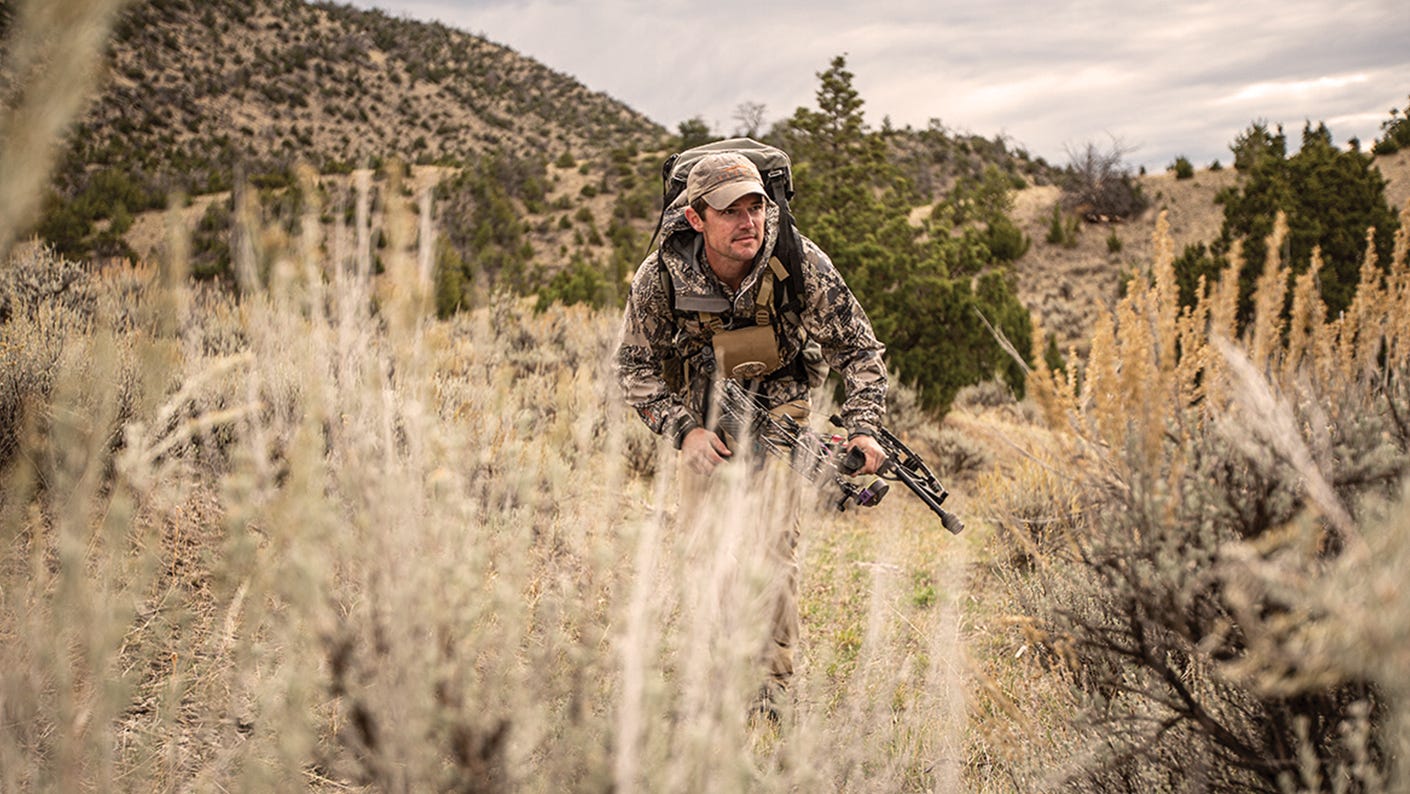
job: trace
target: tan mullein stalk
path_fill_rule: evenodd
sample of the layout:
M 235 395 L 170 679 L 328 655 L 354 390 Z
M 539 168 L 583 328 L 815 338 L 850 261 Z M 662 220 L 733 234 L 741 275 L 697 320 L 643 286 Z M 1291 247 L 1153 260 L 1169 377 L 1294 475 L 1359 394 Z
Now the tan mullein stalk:
M 1076 396 L 1070 368 L 1066 379 L 1049 369 L 1044 355 L 1047 339 L 1045 330 L 1035 322 L 1034 327 L 1032 357 L 1034 364 L 1027 376 L 1027 391 L 1044 412 L 1044 416 L 1051 427 L 1060 428 L 1068 418 L 1076 413 Z
M 1315 302 L 1312 308 L 1312 313 L 1307 320 L 1307 332 L 1306 347 L 1303 352 L 1304 367 L 1324 383 L 1338 377 L 1339 367 L 1336 354 L 1339 344 L 1340 321 L 1327 318 L 1327 308 L 1321 297 L 1320 291 L 1315 283 L 1312 288 Z M 1320 266 L 1324 264 L 1319 253 L 1314 263 Z
M 1400 215 L 1400 226 L 1396 234 L 1392 261 L 1386 278 L 1388 299 L 1391 309 L 1388 320 L 1387 352 L 1391 360 L 1399 360 L 1410 354 L 1410 201 L 1407 202 Z
M 1355 377 L 1365 364 L 1366 357 L 1363 352 L 1369 345 L 1374 346 L 1380 337 L 1375 327 L 1383 320 L 1377 315 L 1382 299 L 1378 294 L 1381 290 L 1381 275 L 1376 266 L 1376 254 L 1373 245 L 1369 244 L 1360 270 L 1358 284 L 1351 303 L 1333 323 L 1336 342 L 1334 360 L 1330 363 L 1337 378 L 1344 379 Z
M 1276 216 L 1274 228 L 1267 241 L 1267 254 L 1263 272 L 1256 282 L 1253 298 L 1254 302 L 1254 315 L 1252 321 L 1252 341 L 1250 352 L 1253 365 L 1266 372 L 1273 362 L 1273 358 L 1281 343 L 1283 324 L 1282 314 L 1287 291 L 1287 273 L 1282 261 L 1281 250 L 1289 232 L 1285 214 L 1280 211 Z
M 1239 290 L 1239 274 L 1244 263 L 1243 240 L 1235 240 L 1231 249 L 1228 264 L 1224 269 L 1210 294 L 1210 336 L 1232 340 L 1238 337 L 1237 317 Z
M 1207 297 L 1209 323 L 1207 341 L 1221 339 L 1231 341 L 1237 338 L 1237 317 L 1239 293 L 1239 274 L 1243 264 L 1243 242 L 1237 239 L 1231 249 L 1229 261 Z M 1217 355 L 1208 355 L 1204 381 L 1204 388 L 1207 408 L 1211 410 L 1222 408 L 1227 398 L 1227 369 L 1224 357 Z
M 1154 289 L 1143 284 L 1118 305 L 1119 355 L 1120 360 L 1119 389 L 1124 406 L 1122 412 L 1126 427 L 1122 432 L 1129 433 L 1129 427 L 1142 429 L 1140 456 L 1147 466 L 1153 465 L 1162 444 L 1166 410 L 1171 395 L 1162 386 L 1162 377 L 1157 360 L 1152 322 Z M 1123 436 L 1113 436 L 1107 440 L 1118 444 Z
M 1205 298 L 1207 287 L 1205 277 L 1201 276 L 1198 280 L 1196 305 L 1185 310 L 1178 319 L 1176 332 L 1180 348 L 1180 356 L 1175 373 L 1176 398 L 1181 406 L 1192 406 L 1201 403 L 1205 393 L 1205 384 L 1201 375 L 1207 367 L 1210 357 L 1210 350 L 1208 342 L 1209 303 Z
M 1080 389 L 1079 367 L 1081 362 L 1075 345 L 1070 345 L 1068 351 L 1066 359 L 1070 363 L 1067 369 L 1066 378 L 1066 393 L 1071 403 L 1070 409 L 1074 418 L 1084 410 L 1084 401 Z
M 1200 364 L 1200 350 L 1194 336 L 1202 338 L 1204 331 L 1204 312 L 1199 313 L 1199 327 L 1192 326 L 1194 315 L 1188 306 L 1182 310 L 1174 264 L 1175 249 L 1166 214 L 1161 212 L 1152 238 L 1156 253 L 1153 265 L 1154 291 L 1154 316 L 1159 372 L 1159 399 L 1167 408 L 1169 418 L 1181 425 L 1185 407 L 1194 403 Z M 1182 432 L 1192 432 L 1193 428 L 1186 427 Z M 1159 438 L 1152 438 L 1152 443 L 1159 444 Z
M 1175 253 L 1173 240 L 1170 235 L 1166 212 L 1161 211 L 1152 239 L 1155 251 L 1152 273 L 1154 285 L 1154 314 L 1157 363 L 1163 378 L 1162 387 L 1174 386 L 1173 378 L 1176 367 L 1177 343 L 1178 334 L 1177 323 L 1180 311 L 1178 286 L 1174 266 Z
M 1399 215 L 1399 227 L 1395 235 L 1392 259 L 1392 266 L 1398 266 L 1403 271 L 1410 257 L 1410 200 L 1408 198 Z
M 1124 429 L 1123 412 L 1118 386 L 1118 369 L 1119 361 L 1116 347 L 1114 321 L 1110 313 L 1102 312 L 1095 321 L 1089 353 L 1084 390 L 1086 396 L 1087 416 L 1086 431 L 1103 439 L 1117 438 Z
M 1357 316 L 1358 328 L 1354 364 L 1358 373 L 1376 367 L 1386 323 L 1390 320 L 1386 313 L 1388 298 L 1384 281 L 1384 273 L 1380 267 L 1374 239 L 1375 228 L 1368 228 L 1365 242 L 1366 250 L 1359 273 L 1358 284 L 1353 300 L 1351 312 Z
M 1033 340 L 1030 352 L 1034 363 L 1026 375 L 1026 393 L 1032 396 L 1035 402 L 1040 406 L 1049 425 L 1055 427 L 1059 425 L 1063 412 L 1058 406 L 1057 387 L 1054 374 L 1048 367 L 1044 356 L 1045 332 L 1036 321 L 1033 328 Z
M 1354 359 L 1355 341 L 1358 330 L 1356 319 L 1351 313 L 1344 310 L 1341 314 L 1327 323 L 1327 334 L 1331 340 L 1333 354 L 1329 358 L 1319 369 L 1326 377 L 1344 381 L 1354 370 Z
M 1325 307 L 1320 298 L 1318 287 L 1318 275 L 1323 264 L 1320 249 L 1313 250 L 1309 269 L 1298 277 L 1294 289 L 1287 348 L 1283 361 L 1283 379 L 1289 383 L 1304 363 L 1315 364 L 1319 359 L 1316 344 L 1325 321 Z

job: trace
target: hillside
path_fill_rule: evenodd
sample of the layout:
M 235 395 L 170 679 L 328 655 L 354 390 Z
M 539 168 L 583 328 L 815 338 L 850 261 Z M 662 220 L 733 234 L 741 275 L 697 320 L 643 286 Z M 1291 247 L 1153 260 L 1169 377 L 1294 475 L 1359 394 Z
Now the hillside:
M 325 207 L 351 206 L 349 175 L 361 168 L 375 173 L 374 203 L 392 162 L 414 166 L 417 181 L 435 183 L 473 165 L 479 183 L 496 182 L 493 194 L 437 200 L 439 228 L 459 243 L 461 259 L 475 258 L 471 211 L 512 201 L 516 223 L 504 247 L 532 274 L 558 262 L 593 258 L 570 249 L 600 247 L 614 198 L 633 187 L 623 179 L 623 152 L 659 147 L 665 130 L 624 104 L 485 38 L 447 27 L 334 4 L 289 0 L 144 0 L 124 8 L 111 36 L 106 70 L 93 101 L 69 133 L 67 154 L 55 174 L 36 233 L 64 255 L 79 259 L 152 258 L 169 233 L 164 215 L 172 196 L 186 196 L 183 219 L 196 236 L 193 269 L 198 276 L 228 275 L 228 239 L 234 188 L 248 182 L 257 189 L 268 220 L 291 226 L 305 197 L 293 192 L 295 165 L 307 164 L 322 175 L 319 200 Z M 11 0 L 0 0 L 0 29 L 8 26 Z M 646 227 L 646 209 L 635 209 L 636 225 Z M 587 214 L 564 215 L 585 205 Z
M 1053 208 L 1060 195 L 1057 186 L 1034 186 L 1015 193 L 1014 219 L 1032 240 L 1030 251 L 1015 263 L 1019 295 L 1049 335 L 1055 336 L 1064 355 L 1070 346 L 1085 352 L 1093 318 L 1100 309 L 1114 306 L 1124 274 L 1143 270 L 1154 258 L 1153 236 L 1160 213 L 1165 213 L 1177 256 L 1189 244 L 1212 241 L 1220 232 L 1224 210 L 1214 200 L 1220 190 L 1236 184 L 1241 175 L 1231 167 L 1220 171 L 1198 170 L 1192 179 L 1178 180 L 1169 172 L 1141 175 L 1137 180 L 1151 204 L 1140 216 L 1125 222 L 1082 225 L 1074 248 L 1045 242 Z M 1398 212 L 1410 201 L 1410 152 L 1376 157 L 1375 164 L 1387 181 L 1386 198 L 1392 209 Z M 1108 241 L 1113 236 L 1120 242 L 1119 250 L 1112 251 Z
M 520 213 L 545 213 L 532 203 L 550 188 L 549 162 L 570 163 L 574 175 L 604 184 L 616 151 L 658 146 L 665 130 L 620 102 L 487 39 L 433 23 L 422 23 L 340 5 L 289 0 L 149 0 L 129 5 L 120 15 L 110 41 L 107 69 L 94 99 L 69 134 L 67 153 L 54 177 L 37 234 L 74 259 L 154 256 L 164 213 L 173 194 L 190 197 L 185 213 L 197 233 L 198 275 L 229 272 L 218 250 L 229 224 L 230 190 L 245 181 L 259 190 L 265 208 L 278 204 L 277 195 L 294 184 L 294 166 L 304 162 L 332 180 L 322 188 L 336 191 L 356 168 L 379 170 L 395 160 L 444 175 L 471 164 L 484 164 L 489 177 L 517 176 L 507 190 L 531 201 Z M 534 256 L 561 249 L 556 235 L 544 235 Z M 0 28 L 8 26 L 10 0 L 0 0 Z M 542 228 L 562 218 L 542 216 L 530 225 Z M 273 206 L 271 219 L 289 215 Z M 329 204 L 348 203 L 332 194 Z
M 619 102 L 504 46 L 439 24 L 416 22 L 340 5 L 289 0 L 151 0 L 131 5 L 118 23 L 112 45 L 110 80 L 74 134 L 73 159 L 88 168 L 119 166 L 165 177 L 193 192 L 210 192 L 209 185 L 223 186 L 233 164 L 255 173 L 299 157 L 328 172 L 395 156 L 417 162 L 459 163 L 496 149 L 517 154 L 605 151 L 613 141 L 648 141 L 660 133 L 658 126 Z
M 322 175 L 316 200 L 331 210 L 351 206 L 352 172 L 363 168 L 381 177 L 383 166 L 397 160 L 411 165 L 414 183 L 434 185 L 437 235 L 446 243 L 440 259 L 457 271 L 440 292 L 442 312 L 478 301 L 491 288 L 533 291 L 561 274 L 578 288 L 562 297 L 608 302 L 643 253 L 657 206 L 659 163 L 680 141 L 618 101 L 483 38 L 446 27 L 333 4 L 289 0 L 217 1 L 149 0 L 129 6 L 113 30 L 107 75 L 94 102 L 72 130 L 68 155 L 56 176 L 38 234 L 73 259 L 158 257 L 171 229 L 166 215 L 172 194 L 185 196 L 181 224 L 194 234 L 192 269 L 200 277 L 230 277 L 229 241 L 236 186 L 247 182 L 258 191 L 265 221 L 291 229 L 305 197 L 295 190 L 294 165 L 306 162 Z M 933 123 L 928 129 L 883 130 L 892 154 L 927 199 L 943 193 L 959 175 L 976 174 L 994 163 L 1016 178 L 1043 185 L 1052 181 L 1052 167 L 1003 141 L 956 133 Z

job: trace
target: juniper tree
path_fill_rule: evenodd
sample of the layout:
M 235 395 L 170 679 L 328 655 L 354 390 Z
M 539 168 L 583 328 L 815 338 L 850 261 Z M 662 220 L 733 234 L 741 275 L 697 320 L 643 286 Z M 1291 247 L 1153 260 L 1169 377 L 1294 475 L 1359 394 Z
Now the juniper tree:
M 1252 296 L 1256 277 L 1263 270 L 1268 251 L 1265 241 L 1272 230 L 1276 214 L 1281 211 L 1287 214 L 1288 231 L 1280 253 L 1289 269 L 1289 279 L 1308 270 L 1314 249 L 1320 249 L 1325 266 L 1319 270 L 1319 287 L 1330 317 L 1348 307 L 1367 248 L 1367 229 L 1376 230 L 1372 242 L 1377 260 L 1389 262 L 1398 221 L 1385 200 L 1385 181 L 1365 153 L 1337 149 L 1325 124 L 1304 127 L 1300 151 L 1288 158 L 1281 132 L 1273 136 L 1263 124 L 1255 124 L 1233 143 L 1237 166 L 1248 175 L 1242 187 L 1231 187 L 1219 195 L 1225 213 L 1220 235 L 1207 249 L 1201 246 L 1188 247 L 1177 263 L 1184 305 L 1192 305 L 1194 285 L 1201 276 L 1211 281 L 1228 264 L 1235 240 L 1244 244 L 1239 280 L 1239 319 L 1241 326 L 1253 315 Z
M 863 105 L 843 56 L 837 56 L 820 76 L 816 109 L 801 108 L 779 129 L 780 142 L 796 163 L 797 198 L 794 205 L 800 228 L 829 254 L 870 315 L 878 335 L 887 344 L 889 364 L 903 380 L 917 384 L 926 406 L 944 411 L 960 388 L 1001 375 L 1015 390 L 1022 391 L 1022 369 L 1004 354 L 980 317 L 988 318 L 1023 351 L 1030 347 L 1031 319 L 1016 297 L 1008 274 L 992 268 L 995 258 L 982 238 L 941 234 L 924 243 L 921 229 L 909 223 L 909 213 L 918 197 L 911 181 L 898 165 L 888 159 L 885 140 L 864 124 Z
M 1394 108 L 1390 110 L 1388 119 L 1381 124 L 1382 134 L 1373 144 L 1372 153 L 1379 155 L 1392 154 L 1410 146 L 1410 99 L 1407 99 L 1406 107 L 1404 111 Z

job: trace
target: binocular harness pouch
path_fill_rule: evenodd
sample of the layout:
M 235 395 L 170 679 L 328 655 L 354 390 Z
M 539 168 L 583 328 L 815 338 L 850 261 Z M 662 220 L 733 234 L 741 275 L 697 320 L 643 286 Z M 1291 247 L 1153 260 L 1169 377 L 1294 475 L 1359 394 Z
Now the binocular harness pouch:
M 756 295 L 754 325 L 725 331 L 717 315 L 701 312 L 700 321 L 712 331 L 711 340 L 715 356 L 717 376 L 743 381 L 761 378 L 778 370 L 782 364 L 778 340 L 773 324 L 771 310 L 775 280 L 787 279 L 788 273 L 777 257 L 770 259 L 769 265 L 774 277 L 762 278 Z

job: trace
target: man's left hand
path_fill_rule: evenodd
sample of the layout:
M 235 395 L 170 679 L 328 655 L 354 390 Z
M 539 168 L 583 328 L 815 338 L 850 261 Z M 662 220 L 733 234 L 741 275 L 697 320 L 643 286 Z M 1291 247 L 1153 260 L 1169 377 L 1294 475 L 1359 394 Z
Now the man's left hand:
M 876 439 L 868 435 L 857 435 L 848 442 L 845 448 L 849 450 L 854 448 L 860 449 L 866 457 L 865 464 L 854 474 L 858 475 L 875 474 L 885 460 L 886 453 Z

